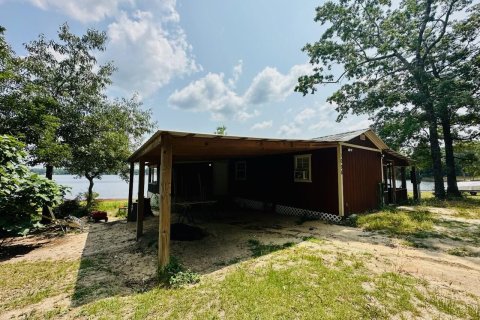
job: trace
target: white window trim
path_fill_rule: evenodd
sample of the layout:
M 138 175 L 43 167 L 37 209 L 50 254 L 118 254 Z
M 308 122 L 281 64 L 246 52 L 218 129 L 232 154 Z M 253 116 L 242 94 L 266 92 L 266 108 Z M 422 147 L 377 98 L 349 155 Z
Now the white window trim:
M 294 158 L 294 173 L 293 171 L 294 178 L 294 182 L 302 182 L 311 183 L 312 181 L 312 171 L 311 158 L 311 154 L 302 154 L 300 155 L 295 155 Z M 297 159 L 300 158 L 308 158 L 309 166 L 309 179 L 298 179 L 295 177 L 295 173 L 297 165 Z
M 247 179 L 247 166 L 246 161 L 236 161 L 235 164 L 235 180 L 240 181 L 246 181 Z M 243 177 L 239 177 L 238 174 L 238 165 L 240 164 L 244 164 L 245 168 L 245 176 Z

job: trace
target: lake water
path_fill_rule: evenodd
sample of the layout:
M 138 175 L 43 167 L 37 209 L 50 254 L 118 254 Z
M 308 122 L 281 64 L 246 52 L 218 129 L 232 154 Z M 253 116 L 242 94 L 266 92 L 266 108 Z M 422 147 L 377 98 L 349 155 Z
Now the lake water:
M 99 198 L 108 199 L 128 199 L 128 183 L 123 180 L 117 175 L 106 175 L 102 176 L 101 180 L 95 179 L 93 191 L 99 193 Z M 89 183 L 86 178 L 77 178 L 72 175 L 54 175 L 53 178 L 57 183 L 71 188 L 69 193 L 65 196 L 68 198 L 73 198 L 82 193 L 87 192 Z M 133 194 L 135 199 L 138 192 L 138 176 L 134 176 Z M 145 190 L 147 190 L 148 176 L 145 176 Z
M 104 175 L 101 180 L 95 179 L 94 192 L 99 193 L 99 198 L 110 199 L 124 199 L 128 198 L 128 183 L 123 180 L 117 175 Z M 88 180 L 85 178 L 77 178 L 72 175 L 54 175 L 54 180 L 60 184 L 71 188 L 70 192 L 67 194 L 67 198 L 73 198 L 79 194 L 88 191 Z M 421 182 L 421 191 L 432 191 L 434 186 L 434 182 Z M 138 176 L 134 176 L 134 182 L 133 193 L 135 199 L 138 192 Z M 407 180 L 407 190 L 412 191 L 414 186 Z M 148 176 L 145 176 L 145 190 L 147 190 Z M 397 186 L 401 185 L 400 181 L 398 181 Z

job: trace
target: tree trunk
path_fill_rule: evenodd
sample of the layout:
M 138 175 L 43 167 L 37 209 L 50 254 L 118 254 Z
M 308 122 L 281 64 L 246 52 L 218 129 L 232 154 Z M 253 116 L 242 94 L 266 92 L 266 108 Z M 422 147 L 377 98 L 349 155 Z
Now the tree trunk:
M 447 195 L 449 196 L 460 197 L 461 195 L 458 189 L 456 173 L 455 164 L 453 144 L 453 140 L 451 132 L 451 127 L 450 120 L 447 114 L 443 113 L 441 118 L 445 147 L 446 172 L 447 174 Z
M 89 181 L 89 184 L 87 196 L 87 208 L 90 208 L 92 204 L 93 200 L 93 195 L 94 177 L 91 177 L 87 175 L 86 177 Z
M 425 110 L 428 118 L 429 128 L 429 137 L 431 156 L 433 164 L 434 183 L 434 187 L 435 197 L 439 199 L 445 199 L 445 190 L 444 186 L 442 165 L 441 158 L 441 152 L 440 148 L 438 135 L 437 120 L 434 113 L 433 103 L 427 102 Z
M 46 206 L 45 205 L 42 209 L 42 216 L 41 223 L 44 224 L 48 224 L 52 222 L 51 220 L 51 216 L 49 210 L 50 209 Z M 46 175 L 45 175 L 47 179 L 52 180 L 53 178 L 53 171 L 54 167 L 52 165 L 48 164 L 46 166 Z

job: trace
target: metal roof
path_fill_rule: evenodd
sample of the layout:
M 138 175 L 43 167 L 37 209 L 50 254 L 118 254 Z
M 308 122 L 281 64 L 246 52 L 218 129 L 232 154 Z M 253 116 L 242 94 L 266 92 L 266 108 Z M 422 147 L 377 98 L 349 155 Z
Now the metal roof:
M 128 161 L 134 161 L 149 154 L 153 157 L 158 158 L 161 141 L 163 135 L 170 135 L 176 142 L 176 153 L 180 156 L 186 157 L 194 154 L 198 157 L 202 156 L 211 157 L 230 154 L 237 155 L 245 154 L 245 155 L 277 153 L 286 152 L 303 151 L 330 146 L 340 143 L 349 141 L 363 134 L 380 150 L 387 152 L 391 155 L 410 161 L 411 160 L 397 153 L 389 148 L 369 127 L 365 129 L 357 130 L 310 139 L 289 139 L 246 137 L 236 136 L 183 132 L 169 131 L 159 130 L 153 135 L 137 150 L 129 157 Z
M 370 130 L 372 130 L 369 128 L 365 128 L 367 129 L 363 129 L 347 132 L 335 134 L 324 136 L 311 139 L 314 140 L 321 141 L 338 142 L 346 142 L 351 140 L 360 135 L 365 133 Z

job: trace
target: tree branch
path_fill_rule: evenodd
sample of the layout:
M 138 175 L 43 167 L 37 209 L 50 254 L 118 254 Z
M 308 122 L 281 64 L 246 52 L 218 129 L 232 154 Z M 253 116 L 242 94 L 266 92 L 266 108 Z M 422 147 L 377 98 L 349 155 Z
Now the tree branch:
M 433 0 L 427 0 L 426 5 L 424 16 L 422 21 L 417 39 L 416 58 L 417 62 L 419 62 L 421 58 L 421 49 L 424 38 L 423 39 L 424 34 L 427 24 L 430 19 L 431 9 L 431 7 Z
M 455 4 L 458 0 L 452 0 L 448 9 L 445 16 L 445 20 L 443 23 L 442 29 L 439 36 L 433 41 L 431 45 L 427 47 L 423 56 L 422 59 L 425 59 L 429 53 L 441 40 L 444 36 L 445 35 L 449 20 L 451 14 L 453 10 L 453 8 Z

